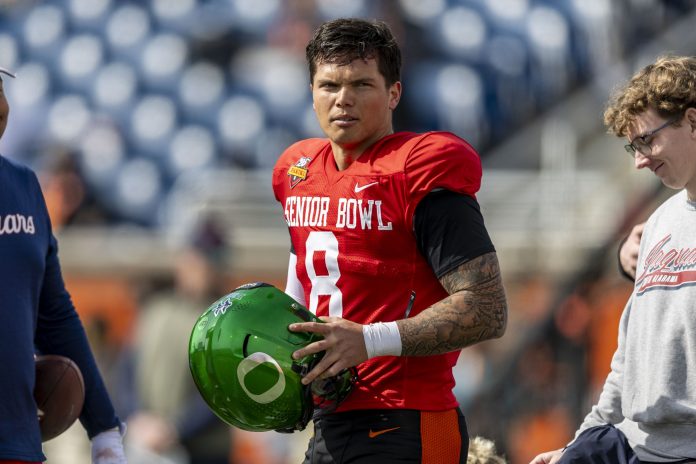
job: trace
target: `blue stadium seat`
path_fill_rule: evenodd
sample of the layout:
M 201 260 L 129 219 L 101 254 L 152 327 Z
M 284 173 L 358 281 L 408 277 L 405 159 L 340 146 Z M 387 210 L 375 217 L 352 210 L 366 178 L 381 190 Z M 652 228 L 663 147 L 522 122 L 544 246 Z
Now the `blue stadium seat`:
M 85 97 L 77 94 L 69 94 L 65 93 L 55 98 L 50 106 L 46 122 L 46 137 L 50 140 L 56 141 L 66 146 L 70 146 L 76 142 L 89 125 L 93 116 L 91 109 Z
M 113 196 L 113 206 L 120 214 L 146 226 L 156 226 L 158 221 L 158 211 L 163 199 L 163 181 L 159 168 L 153 161 L 143 157 L 134 157 L 119 166 L 112 192 Z
M 146 94 L 138 101 L 133 109 L 129 127 L 126 133 L 136 152 L 158 159 L 162 165 L 172 136 L 178 125 L 178 118 L 177 109 L 173 99 L 165 95 L 153 94 Z
M 91 34 L 83 34 L 70 37 L 65 42 L 60 54 L 59 62 L 57 67 L 59 80 L 65 92 L 75 92 L 83 94 L 88 93 L 103 63 L 105 54 L 103 45 L 101 40 L 98 36 Z
M 65 14 L 58 6 L 50 5 L 42 5 L 30 10 L 23 22 L 21 38 L 28 59 L 40 61 L 47 65 L 52 73 L 56 68 L 59 55 L 66 37 L 67 29 Z
M 231 65 L 231 76 L 236 85 L 260 96 L 268 108 L 269 113 L 280 120 L 295 120 L 309 98 L 309 84 L 305 62 L 302 58 L 292 54 L 286 50 L 269 46 L 254 46 L 242 51 L 236 55 Z
M 127 3 L 113 10 L 107 20 L 104 33 L 106 42 L 110 51 L 112 60 L 124 61 L 134 66 L 139 66 L 141 52 L 145 42 L 152 33 L 151 21 L 148 12 L 142 7 L 136 4 Z
M 184 70 L 180 78 L 177 97 L 183 114 L 186 120 L 196 123 L 214 126 L 216 122 L 216 116 L 227 93 L 225 77 L 220 67 L 211 62 L 205 61 L 200 61 L 189 66 Z
M 400 0 L 398 2 L 401 12 L 406 20 L 415 25 L 422 27 L 426 27 L 435 23 L 436 20 L 441 17 L 447 7 L 447 0 Z
M 492 103 L 488 105 L 491 121 L 491 136 L 493 140 L 500 140 L 517 127 L 529 120 L 533 115 L 536 107 L 534 94 L 530 85 L 529 74 L 529 53 L 524 41 L 516 36 L 505 34 L 500 34 L 491 38 L 486 45 L 486 83 L 492 96 Z
M 93 82 L 91 90 L 91 98 L 94 108 L 106 113 L 120 125 L 124 127 L 128 126 L 132 110 L 138 97 L 138 81 L 136 72 L 131 65 L 125 62 L 111 62 L 100 68 Z
M 404 95 L 406 110 L 414 119 L 414 126 L 408 130 L 449 130 L 477 145 L 486 138 L 488 128 L 487 111 L 485 104 L 485 85 L 477 70 L 465 64 L 456 64 L 446 61 L 431 61 L 419 63 L 411 68 L 409 80 L 409 89 Z
M 143 47 L 140 60 L 140 65 L 142 81 L 147 90 L 160 93 L 165 93 L 172 96 L 176 95 L 179 80 L 187 61 L 189 51 L 187 42 L 179 35 L 168 33 L 159 33 L 148 38 Z
M 343 17 L 373 17 L 372 12 L 368 7 L 368 3 L 364 0 L 353 0 L 349 2 L 344 0 L 316 0 L 316 4 L 319 16 L 322 20 L 328 20 Z M 368 2 L 373 5 L 374 5 L 374 2 Z
M 8 69 L 12 70 L 16 69 L 20 60 L 20 55 L 19 44 L 13 35 L 8 33 L 0 33 L 0 65 Z
M 438 128 L 451 131 L 467 140 L 473 145 L 478 147 L 486 138 L 489 124 L 486 111 L 484 82 L 476 69 L 462 64 L 444 64 L 437 72 L 434 77 L 433 82 L 435 89 L 435 102 L 438 114 Z
M 556 9 L 545 6 L 533 6 L 527 18 L 527 41 L 530 52 L 531 72 L 530 76 L 537 102 L 540 108 L 546 108 L 567 92 L 574 76 L 572 65 L 571 29 L 567 19 Z
M 529 14 L 530 4 L 530 0 L 478 0 L 486 13 L 486 15 L 494 29 L 516 30 L 520 31 L 527 15 Z
M 231 26 L 243 31 L 253 37 L 263 39 L 266 33 L 276 19 L 282 14 L 283 2 L 280 0 L 227 0 L 228 7 L 232 15 L 232 19 Z
M 181 34 L 186 34 L 196 20 L 197 12 L 197 0 L 152 0 L 150 7 L 153 16 L 160 29 Z
M 466 6 L 458 5 L 444 11 L 437 21 L 437 27 L 430 29 L 436 41 L 435 47 L 440 46 L 448 58 L 460 61 L 464 61 L 470 64 L 480 63 L 485 44 L 488 36 L 488 26 L 483 16 L 475 9 Z
M 101 33 L 104 29 L 110 12 L 114 5 L 114 0 L 68 0 L 66 7 L 71 25 L 79 32 Z
M 283 126 L 266 127 L 255 141 L 254 152 L 254 160 L 235 160 L 253 168 L 268 169 L 273 167 L 278 158 L 286 148 L 298 140 L 297 134 Z
M 52 101 L 50 76 L 46 68 L 43 64 L 35 62 L 26 62 L 12 68 L 18 77 L 4 84 L 4 90 L 11 108 L 11 116 L 8 122 L 8 128 L 2 138 L 2 144 L 3 154 L 19 159 L 31 158 L 31 152 L 29 148 L 39 142 L 37 134 L 45 134 L 44 127 L 49 108 Z
M 101 119 L 92 123 L 87 131 L 82 134 L 77 144 L 78 152 L 78 160 L 81 171 L 84 175 L 86 182 L 100 198 L 107 198 L 111 193 L 116 176 L 127 157 L 127 145 L 119 129 L 111 122 L 105 119 Z
M 214 166 L 216 162 L 217 150 L 215 137 L 209 129 L 203 126 L 195 125 L 187 125 L 177 130 L 171 139 L 166 156 L 166 166 L 168 173 L 171 178 L 175 178 L 181 174 L 209 168 Z
M 581 78 L 586 79 L 607 67 L 613 65 L 614 51 L 611 44 L 616 44 L 615 37 L 621 34 L 621 28 L 616 28 L 616 20 L 612 11 L 617 5 L 609 0 L 596 0 L 590 3 L 573 0 L 560 0 L 552 2 L 544 0 L 544 4 L 558 10 L 568 20 L 571 31 L 574 72 Z M 647 15 L 652 16 L 652 12 Z
M 235 153 L 245 153 L 247 157 L 253 152 L 255 141 L 260 136 L 266 124 L 267 115 L 263 106 L 255 99 L 246 95 L 231 95 L 223 104 L 218 114 L 217 129 L 224 153 L 231 156 Z
M 13 108 L 13 119 L 15 112 L 21 112 L 30 110 L 37 106 L 42 106 L 52 100 L 51 88 L 52 84 L 51 78 L 46 66 L 39 62 L 28 61 L 21 64 L 21 66 L 13 68 L 17 78 L 12 83 L 12 85 L 5 86 L 5 91 Z

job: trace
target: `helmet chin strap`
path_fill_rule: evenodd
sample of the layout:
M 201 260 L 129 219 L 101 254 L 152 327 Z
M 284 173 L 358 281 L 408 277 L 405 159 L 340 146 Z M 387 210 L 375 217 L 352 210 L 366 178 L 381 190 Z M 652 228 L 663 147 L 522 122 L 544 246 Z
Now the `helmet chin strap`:
M 342 403 L 352 390 L 358 379 L 357 369 L 353 367 L 342 371 L 338 375 L 323 379 L 317 379 L 310 384 L 310 388 L 314 396 L 318 401 L 315 401 L 315 407 L 320 409 L 325 413 L 333 412 Z
M 301 418 L 293 428 L 280 429 L 276 429 L 277 432 L 284 433 L 290 433 L 304 430 L 314 414 L 314 409 L 320 409 L 322 413 L 329 413 L 335 410 L 345 398 L 349 395 L 358 379 L 357 369 L 354 367 L 344 370 L 337 375 L 324 379 L 317 379 L 310 384 L 302 387 L 303 403 L 303 409 Z M 293 362 L 291 367 L 293 371 L 303 377 L 313 369 L 323 356 L 315 356 L 308 362 L 303 362 L 304 360 L 297 362 Z

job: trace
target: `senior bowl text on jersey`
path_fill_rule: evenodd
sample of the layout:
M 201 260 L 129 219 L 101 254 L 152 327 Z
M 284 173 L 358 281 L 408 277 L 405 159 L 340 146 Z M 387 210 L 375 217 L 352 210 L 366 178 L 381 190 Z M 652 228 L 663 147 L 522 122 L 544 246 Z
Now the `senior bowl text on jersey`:
M 289 227 L 326 227 L 329 215 L 329 210 L 332 210 L 330 216 L 335 219 L 334 227 L 352 229 L 359 228 L 364 230 L 376 228 L 377 230 L 384 231 L 392 230 L 392 223 L 384 220 L 382 213 L 382 200 L 346 198 L 338 198 L 333 205 L 330 197 L 307 197 L 289 196 L 285 202 L 285 218 Z

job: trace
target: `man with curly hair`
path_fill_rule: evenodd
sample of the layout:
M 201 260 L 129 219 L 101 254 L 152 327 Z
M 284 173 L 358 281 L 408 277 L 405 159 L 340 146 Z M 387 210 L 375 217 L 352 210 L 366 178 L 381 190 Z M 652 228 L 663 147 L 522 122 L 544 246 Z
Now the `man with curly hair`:
M 611 364 L 611 369 L 599 399 L 577 431 L 574 441 L 565 448 L 541 454 L 532 463 L 595 463 L 696 462 L 696 319 L 694 311 L 696 307 L 696 57 L 663 56 L 639 71 L 627 85 L 614 94 L 604 115 L 604 120 L 610 132 L 627 139 L 626 150 L 631 156 L 637 169 L 649 168 L 668 187 L 679 191 L 656 210 L 645 224 L 641 238 L 633 292 L 624 310 L 619 329 L 618 347 Z

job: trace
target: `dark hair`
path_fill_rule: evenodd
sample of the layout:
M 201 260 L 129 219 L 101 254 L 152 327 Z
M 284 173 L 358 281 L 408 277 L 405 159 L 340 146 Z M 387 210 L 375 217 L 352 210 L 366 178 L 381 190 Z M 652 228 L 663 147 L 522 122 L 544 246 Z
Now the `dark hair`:
M 315 32 L 306 49 L 306 58 L 309 65 L 309 75 L 311 84 L 315 75 L 318 64 L 323 63 L 346 65 L 357 59 L 369 59 L 373 58 L 377 60 L 379 72 L 384 76 L 387 87 L 400 80 L 401 54 L 399 47 L 388 25 L 381 21 L 371 21 L 351 18 L 349 19 L 337 19 L 323 23 Z

